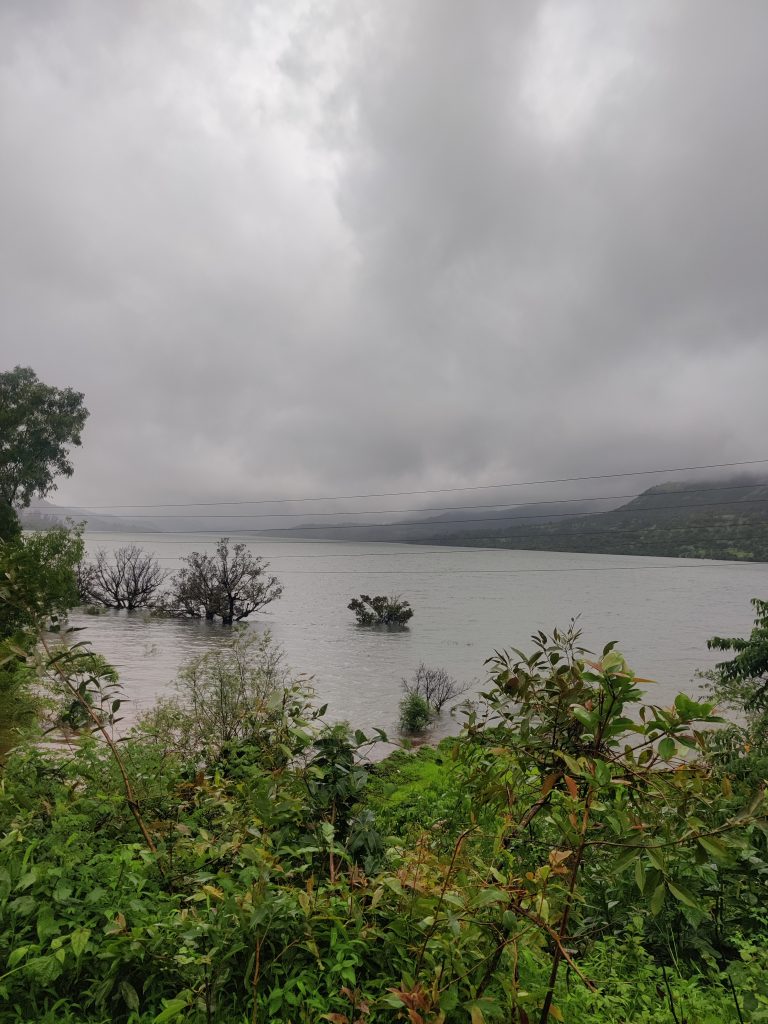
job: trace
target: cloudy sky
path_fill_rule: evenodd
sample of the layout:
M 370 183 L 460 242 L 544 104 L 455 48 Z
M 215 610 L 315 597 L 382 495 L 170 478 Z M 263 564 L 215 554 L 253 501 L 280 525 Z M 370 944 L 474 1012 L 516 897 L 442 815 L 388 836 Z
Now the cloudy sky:
M 766 385 L 768 378 L 768 8 L 763 0 L 601 0 L 528 3 L 503 0 L 6 0 L 0 6 L 0 348 L 4 369 L 22 362 L 48 382 L 84 390 L 91 414 L 73 478 L 61 484 L 56 501 L 87 504 L 206 500 L 434 488 L 768 457 Z

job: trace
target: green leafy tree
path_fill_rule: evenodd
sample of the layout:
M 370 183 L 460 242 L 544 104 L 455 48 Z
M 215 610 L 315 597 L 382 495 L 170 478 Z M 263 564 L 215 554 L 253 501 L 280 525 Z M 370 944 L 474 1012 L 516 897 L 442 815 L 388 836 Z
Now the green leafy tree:
M 755 598 L 752 602 L 755 612 L 755 621 L 750 635 L 745 638 L 733 637 L 727 638 L 715 636 L 708 641 L 708 647 L 714 650 L 734 652 L 733 659 L 718 663 L 711 677 L 715 697 L 746 713 L 749 719 L 762 719 L 768 712 L 768 601 Z
M 430 724 L 432 717 L 432 711 L 428 702 L 422 695 L 416 692 L 408 692 L 400 702 L 399 707 L 400 714 L 399 725 L 401 732 L 407 735 L 417 735 L 424 732 Z
M 58 527 L 42 533 L 36 533 L 15 542 L 0 542 L 0 638 L 31 636 L 44 629 L 57 624 L 67 611 L 79 603 L 79 597 L 75 570 L 83 555 L 83 543 L 81 530 Z
M 372 597 L 362 593 L 359 598 L 352 598 L 347 607 L 355 613 L 358 624 L 363 626 L 384 625 L 395 625 L 404 626 L 412 617 L 414 613 L 408 601 L 401 599 L 399 595 L 387 596 L 380 595 Z
M 71 476 L 73 468 L 68 455 L 68 446 L 81 444 L 81 433 L 88 415 L 83 403 L 84 395 L 70 388 L 61 389 L 44 384 L 30 368 L 18 366 L 0 375 L 0 512 L 0 528 L 4 537 L 12 536 L 13 529 L 8 510 L 17 507 L 27 507 L 34 495 L 41 497 L 55 489 L 55 476 Z
M 11 541 L 0 541 L 0 751 L 12 746 L 18 736 L 34 725 L 39 709 L 33 654 L 39 633 L 46 629 L 58 629 L 61 619 L 79 600 L 74 566 L 82 559 L 83 543 L 79 530 L 56 529 Z

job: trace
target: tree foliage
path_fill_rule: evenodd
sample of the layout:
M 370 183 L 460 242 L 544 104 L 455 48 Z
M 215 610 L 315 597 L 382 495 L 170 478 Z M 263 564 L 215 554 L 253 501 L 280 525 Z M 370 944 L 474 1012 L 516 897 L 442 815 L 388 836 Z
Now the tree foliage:
M 414 613 L 408 601 L 402 599 L 399 595 L 387 596 L 380 595 L 372 597 L 361 593 L 360 598 L 352 598 L 347 607 L 355 613 L 358 625 L 366 626 L 381 625 L 393 625 L 404 626 L 412 617 Z
M 0 374 L 0 501 L 7 507 L 19 506 L 26 507 L 34 495 L 42 497 L 54 489 L 56 475 L 71 476 L 73 468 L 68 455 L 68 446 L 81 444 L 81 433 L 89 412 L 83 406 L 84 395 L 70 388 L 59 389 L 42 383 L 32 369 L 18 366 L 11 371 Z
M 57 528 L 44 533 L 37 533 L 11 541 L 0 541 L 0 753 L 12 745 L 37 723 L 40 701 L 36 686 L 37 676 L 32 657 L 40 632 L 45 629 L 57 630 L 67 611 L 79 602 L 74 568 L 82 558 L 83 544 L 80 531 Z
M 427 700 L 420 694 L 412 691 L 406 693 L 399 703 L 399 723 L 400 731 L 406 735 L 417 735 L 423 733 L 428 727 L 432 719 L 433 713 Z
M 202 760 L 211 763 L 242 745 L 254 742 L 264 731 L 267 722 L 277 713 L 282 694 L 290 685 L 288 672 L 283 663 L 283 651 L 273 643 L 270 633 L 260 634 L 241 626 L 219 646 L 187 661 L 181 668 L 175 682 L 175 696 L 160 700 L 142 719 L 142 729 L 156 737 L 157 741 L 193 762 Z
M 174 577 L 172 603 L 181 613 L 193 617 L 204 617 L 209 620 L 219 617 L 225 626 L 242 620 L 281 596 L 283 588 L 277 578 L 268 574 L 269 563 L 249 552 L 245 544 L 236 542 L 230 549 L 230 540 L 226 536 L 218 542 L 215 554 L 194 552 L 183 558 L 185 565 Z
M 768 710 L 768 601 L 755 598 L 752 602 L 755 612 L 754 624 L 749 636 L 745 638 L 734 637 L 728 638 L 714 637 L 708 641 L 708 648 L 721 651 L 734 652 L 733 658 L 716 665 L 713 678 L 715 696 L 744 711 L 751 718 L 764 716 Z
M 0 542 L 0 638 L 22 633 L 35 638 L 37 631 L 61 619 L 79 600 L 75 570 L 83 555 L 82 530 L 58 527 L 45 532 L 35 533 L 13 542 Z

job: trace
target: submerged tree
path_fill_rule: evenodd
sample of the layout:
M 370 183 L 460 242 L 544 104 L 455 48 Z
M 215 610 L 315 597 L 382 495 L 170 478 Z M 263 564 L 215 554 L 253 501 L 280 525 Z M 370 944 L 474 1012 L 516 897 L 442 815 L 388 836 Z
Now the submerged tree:
M 363 626 L 384 625 L 405 625 L 413 615 L 413 611 L 408 601 L 401 599 L 399 595 L 387 596 L 380 595 L 372 597 L 362 593 L 359 598 L 353 598 L 346 607 L 355 612 L 358 624 Z
M 11 371 L 0 374 L 0 518 L 1 536 L 10 537 L 13 533 L 13 507 L 27 507 L 33 496 L 43 497 L 55 488 L 54 478 L 59 475 L 72 476 L 73 468 L 68 456 L 67 446 L 81 444 L 81 432 L 89 412 L 83 406 L 83 395 L 70 388 L 61 389 L 44 384 L 30 368 L 18 366 Z
M 149 606 L 170 574 L 161 568 L 157 560 L 136 545 L 128 545 L 116 549 L 111 556 L 104 550 L 100 549 L 94 562 L 78 568 L 78 584 L 82 599 L 95 601 L 108 607 L 131 610 Z
M 194 552 L 182 559 L 187 565 L 177 573 L 174 583 L 173 602 L 180 613 L 192 617 L 204 617 L 210 621 L 219 616 L 225 626 L 241 620 L 280 597 L 283 589 L 277 578 L 268 574 L 269 563 L 249 552 L 245 544 L 237 543 L 230 548 L 230 540 L 226 537 L 220 540 L 214 555 Z
M 439 714 L 446 703 L 458 697 L 467 691 L 467 685 L 458 683 L 444 668 L 431 668 L 422 662 L 418 667 L 410 680 L 402 679 L 402 686 L 406 696 L 415 695 L 423 699 L 434 714 Z

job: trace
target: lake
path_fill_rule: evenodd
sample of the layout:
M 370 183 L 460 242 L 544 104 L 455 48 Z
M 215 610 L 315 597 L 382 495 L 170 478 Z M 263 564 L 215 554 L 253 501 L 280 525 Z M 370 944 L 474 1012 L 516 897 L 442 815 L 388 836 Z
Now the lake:
M 285 588 L 283 597 L 249 619 L 250 627 L 273 632 L 294 672 L 312 675 L 319 698 L 329 704 L 328 717 L 348 720 L 355 726 L 395 730 L 402 679 L 411 675 L 420 662 L 442 667 L 475 690 L 485 682 L 484 660 L 497 649 L 515 646 L 529 651 L 531 632 L 565 626 L 578 614 L 585 645 L 595 651 L 614 639 L 638 675 L 655 679 L 648 698 L 657 703 L 669 702 L 678 690 L 696 693 L 695 673 L 721 659 L 705 647 L 711 635 L 744 635 L 753 622 L 750 598 L 768 595 L 768 565 L 681 559 L 286 539 L 242 539 L 253 553 L 266 558 Z M 70 624 L 86 628 L 79 638 L 88 640 L 118 668 L 127 699 L 127 722 L 168 690 L 183 660 L 218 644 L 228 631 L 215 623 L 148 619 L 144 613 L 109 612 L 99 617 L 76 612 Z M 184 553 L 214 549 L 216 539 L 209 534 L 191 535 L 86 533 L 88 553 L 134 543 L 153 553 L 167 569 L 177 568 Z M 408 630 L 391 632 L 359 628 L 347 606 L 350 598 L 361 593 L 402 594 L 416 612 Z M 450 722 L 443 722 L 437 733 L 451 729 Z

